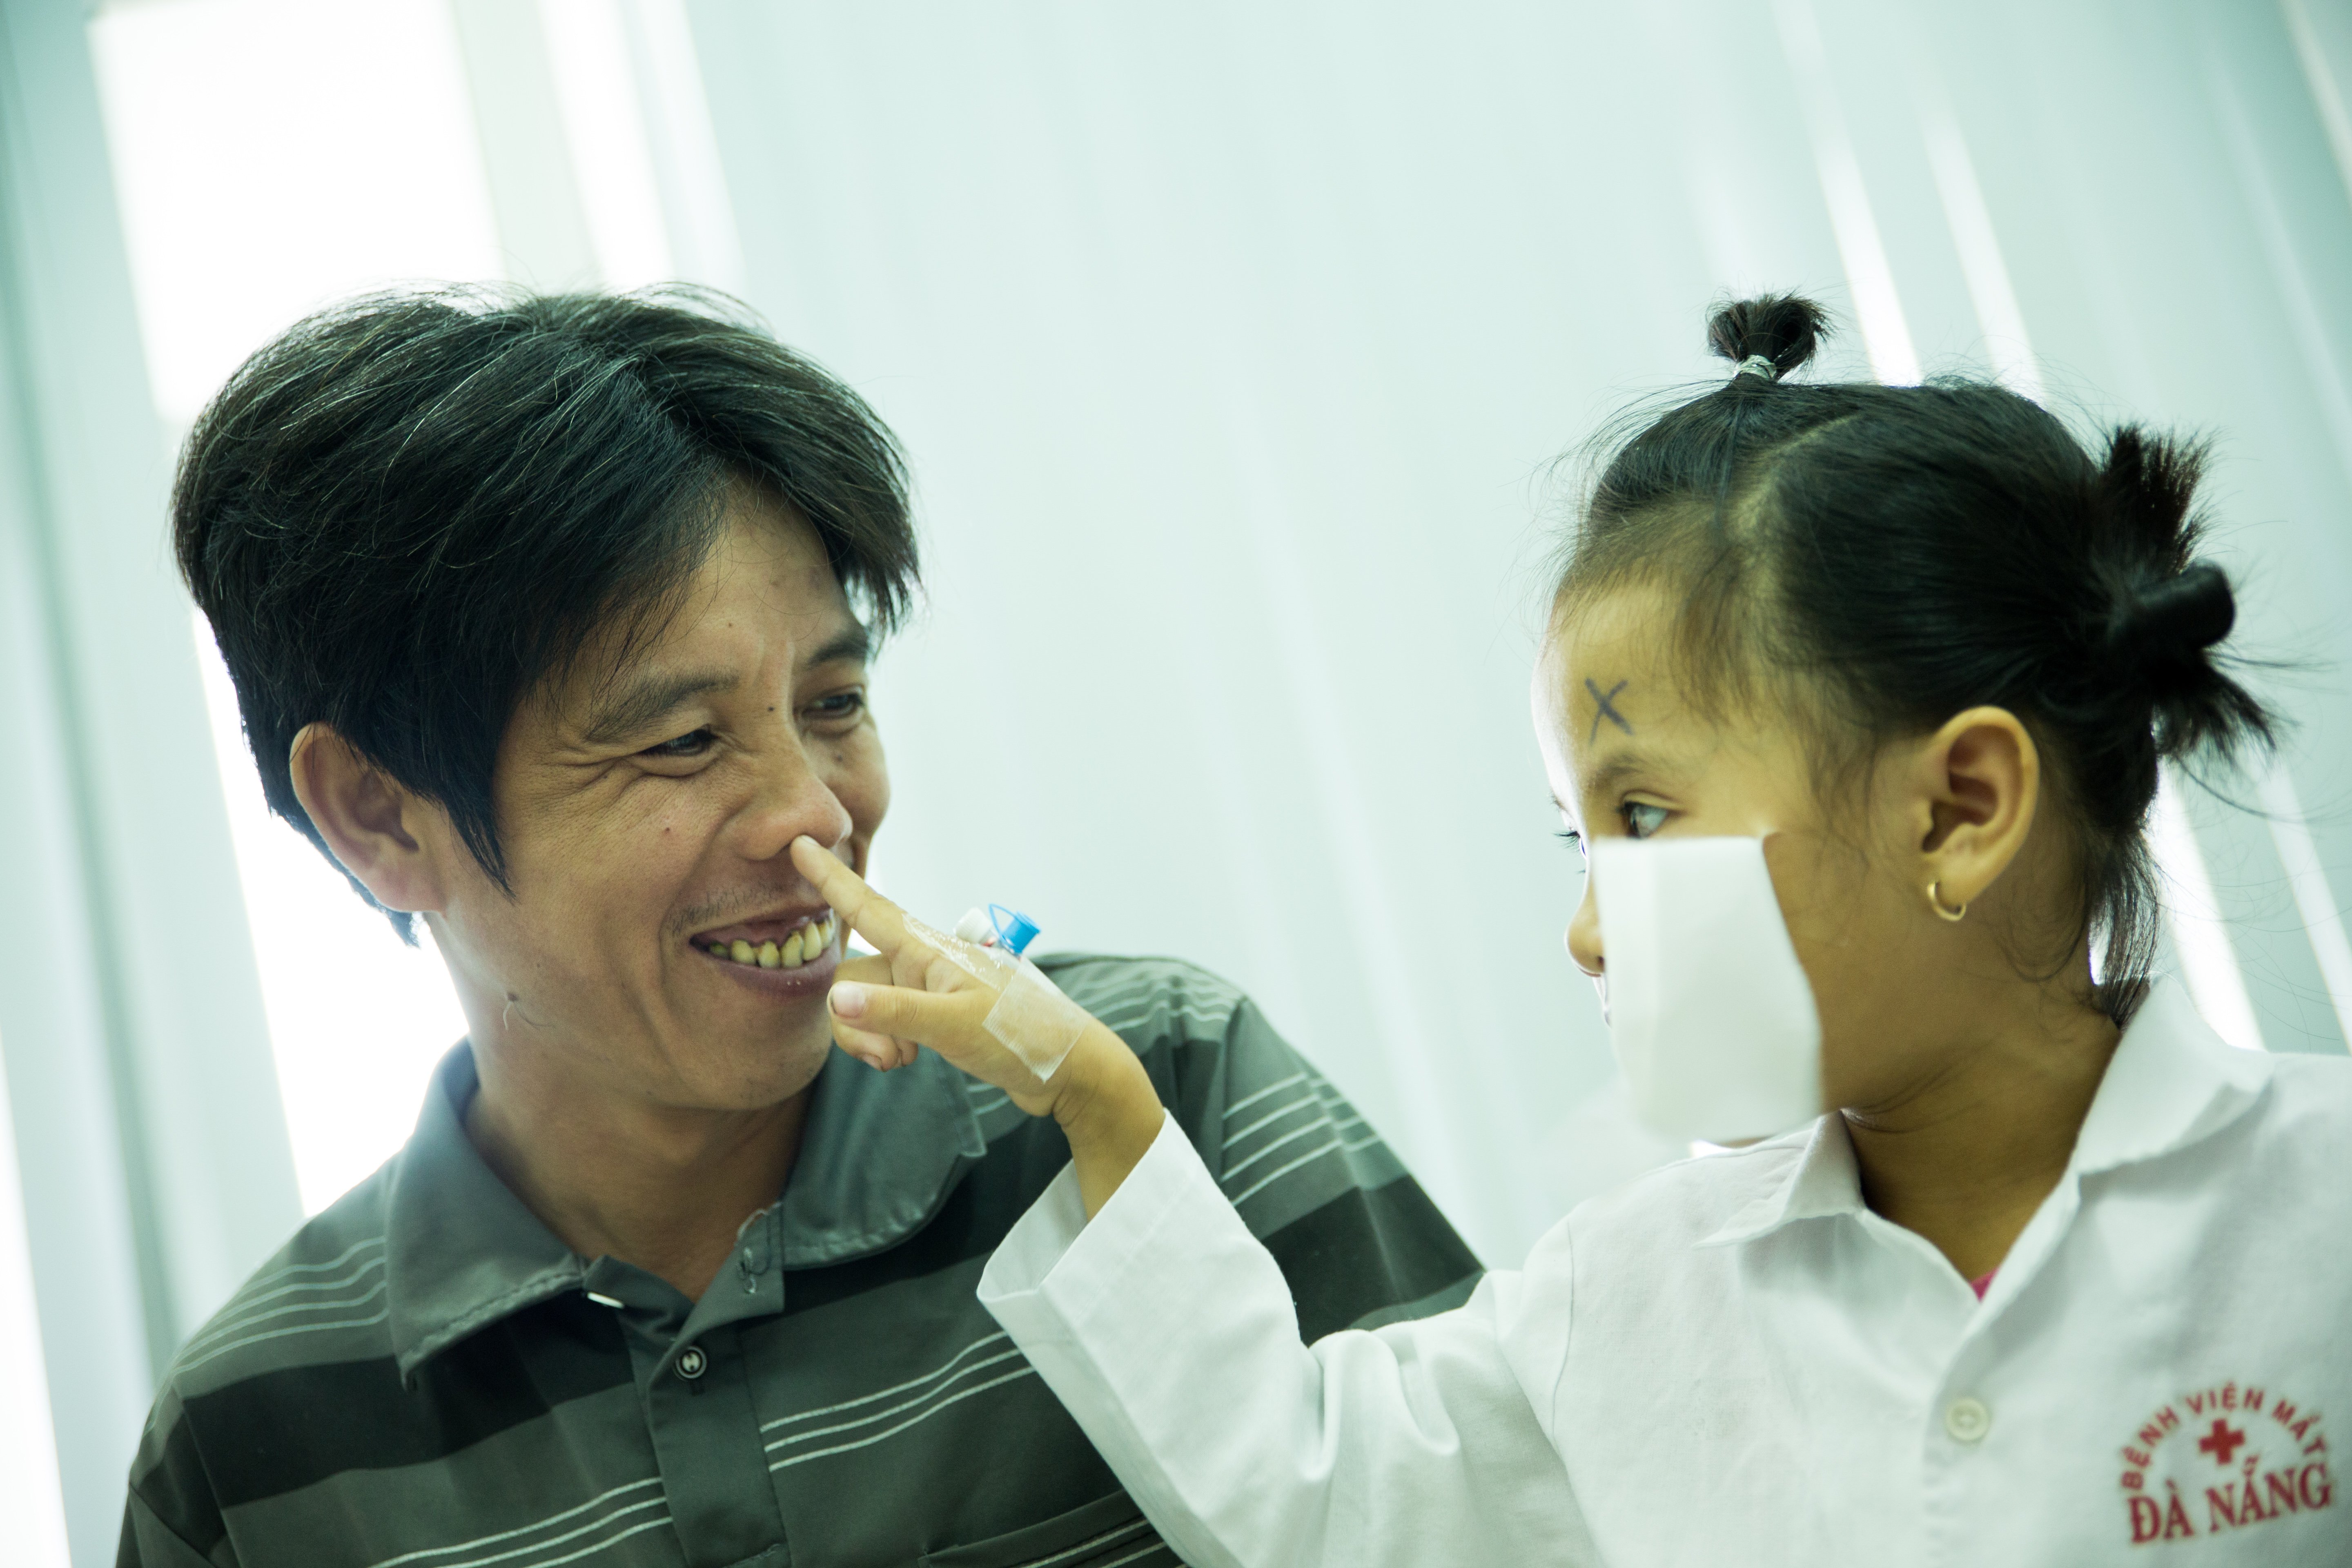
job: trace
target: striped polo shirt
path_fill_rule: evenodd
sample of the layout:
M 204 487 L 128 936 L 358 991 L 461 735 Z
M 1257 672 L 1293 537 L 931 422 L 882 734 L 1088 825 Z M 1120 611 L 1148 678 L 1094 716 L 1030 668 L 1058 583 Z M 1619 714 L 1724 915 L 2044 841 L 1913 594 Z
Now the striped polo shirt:
M 786 1563 L 966 1568 L 1151 1568 L 1175 1562 L 1098 1456 L 974 1297 L 988 1254 L 1068 1159 L 1061 1131 L 930 1055 L 886 1076 L 835 1051 L 815 1081 L 797 1164 L 779 1202 L 745 1221 L 735 1254 L 698 1302 L 631 1264 L 574 1255 L 486 1167 L 461 1129 L 477 1080 L 469 1047 L 461 1043 L 439 1067 L 413 1138 L 389 1163 L 309 1224 L 184 1347 L 167 1374 L 131 1472 L 120 1563 L 156 1568 L 782 1568 Z M 1297 1299 L 1304 1336 L 1441 1310 L 1467 1298 L 1477 1262 L 1377 1135 L 1235 989 L 1177 961 L 1063 955 L 1040 960 L 1066 993 L 1126 1038 L 1244 1220 L 1277 1257 Z

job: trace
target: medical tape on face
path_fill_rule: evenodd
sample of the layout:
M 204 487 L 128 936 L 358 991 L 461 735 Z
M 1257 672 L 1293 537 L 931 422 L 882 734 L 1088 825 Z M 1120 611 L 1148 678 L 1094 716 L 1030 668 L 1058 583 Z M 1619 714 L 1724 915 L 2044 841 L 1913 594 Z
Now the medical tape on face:
M 1090 1020 L 1090 1015 L 1068 999 L 1034 963 L 1024 958 L 1010 963 L 1012 973 L 992 1010 L 983 1019 L 983 1027 L 1024 1062 L 1041 1081 L 1049 1079 L 1076 1046 Z

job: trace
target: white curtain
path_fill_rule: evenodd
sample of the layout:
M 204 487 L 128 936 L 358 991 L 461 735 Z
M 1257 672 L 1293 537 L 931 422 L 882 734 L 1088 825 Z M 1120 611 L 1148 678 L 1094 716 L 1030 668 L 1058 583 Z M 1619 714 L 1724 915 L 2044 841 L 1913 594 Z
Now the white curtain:
M 874 400 L 911 448 L 928 541 L 930 605 L 878 669 L 897 798 L 877 859 L 887 889 L 938 919 L 992 899 L 1027 909 L 1056 946 L 1183 954 L 1236 980 L 1363 1107 L 1490 1262 L 1509 1263 L 1577 1198 L 1671 1153 L 1624 1119 L 1595 1010 L 1559 944 L 1579 889 L 1528 739 L 1525 681 L 1563 452 L 1628 400 L 1723 374 L 1698 342 L 1710 299 L 1769 287 L 1814 291 L 1850 323 L 1830 374 L 1998 373 L 2091 424 L 2130 416 L 2217 435 L 2219 549 L 2244 582 L 2243 634 L 2296 728 L 2284 770 L 2246 783 L 2247 812 L 2173 790 L 2162 826 L 2179 962 L 2225 1034 L 2274 1049 L 2342 1049 L 2352 1006 L 2350 777 L 2352 500 L 2352 16 L 2339 1 L 1887 5 L 1842 0 L 1148 5 L 925 0 L 147 0 L 100 8 L 105 130 L 79 0 L 0 0 L 0 713 L 19 759 L 0 778 L 0 1052 L 20 1183 L 1 1182 L 0 1319 L 37 1311 L 42 1363 L 0 1363 L 0 1390 L 49 1389 L 59 1483 L 11 1463 L 89 1565 L 110 1561 L 122 1472 L 157 1360 L 291 1224 L 297 1207 L 269 1045 L 311 1206 L 394 1142 L 437 1037 L 399 1053 L 349 1029 L 290 931 L 328 931 L 349 892 L 256 813 L 226 726 L 228 835 L 161 527 L 160 439 L 259 337 L 327 297 L 404 275 L 488 268 L 547 286 L 686 277 L 735 289 Z M 336 969 L 372 1017 L 448 1017 L 446 989 L 363 920 Z M 0 1412 L 0 1454 L 34 1422 L 28 1392 Z
M 877 859 L 891 890 L 940 915 L 987 898 L 1023 904 L 1064 944 L 1184 954 L 1236 979 L 1363 1105 L 1490 1260 L 1509 1261 L 1574 1199 L 1654 1151 L 1621 1122 L 1597 1013 L 1559 945 L 1579 878 L 1557 846 L 1526 718 L 1532 602 L 1559 495 L 1545 465 L 1630 397 L 1723 371 L 1701 353 L 1703 307 L 1722 293 L 1795 287 L 1827 298 L 1853 327 L 1831 370 L 1891 376 L 1994 370 L 2094 422 L 2129 415 L 2220 435 L 2219 550 L 2245 578 L 2249 645 L 2312 662 L 2309 679 L 2282 683 L 2315 854 L 2347 884 L 2344 593 L 2350 587 L 2352 203 L 2329 139 L 2326 17 L 2252 5 L 1883 5 L 1850 0 L 1380 6 L 689 3 L 749 292 L 780 331 L 863 387 L 909 442 L 921 487 L 933 607 L 882 664 L 879 696 L 898 795 Z M 2290 881 L 2260 817 L 2192 807 L 2261 1037 L 2274 1048 L 2343 1048 L 2306 911 L 2341 900 Z
M 283 1118 L 181 591 L 162 526 L 166 469 L 144 367 L 80 5 L 73 0 L 0 0 L 0 1070 L 6 1075 L 0 1233 L 0 1558 L 50 1568 L 68 1536 L 78 1564 L 110 1562 L 119 1534 L 126 1468 L 157 1377 L 177 1346 L 278 1244 L 299 1217 Z M 31 1308 L 38 1338 L 17 1338 Z

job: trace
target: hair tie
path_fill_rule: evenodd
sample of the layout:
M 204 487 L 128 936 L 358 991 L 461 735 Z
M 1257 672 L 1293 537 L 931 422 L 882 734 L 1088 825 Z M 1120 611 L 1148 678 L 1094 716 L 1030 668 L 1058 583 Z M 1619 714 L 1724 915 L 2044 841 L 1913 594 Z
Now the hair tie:
M 1749 354 L 1734 370 L 1734 379 L 1740 375 L 1752 374 L 1759 376 L 1769 382 L 1777 382 L 1778 373 L 1774 363 L 1764 354 Z
M 2104 646 L 2107 658 L 2127 679 L 2164 690 L 2207 667 L 2207 650 L 2228 637 L 2235 620 L 2234 595 L 2225 573 L 2210 562 L 2193 561 L 2176 574 L 2122 592 L 2109 615 Z

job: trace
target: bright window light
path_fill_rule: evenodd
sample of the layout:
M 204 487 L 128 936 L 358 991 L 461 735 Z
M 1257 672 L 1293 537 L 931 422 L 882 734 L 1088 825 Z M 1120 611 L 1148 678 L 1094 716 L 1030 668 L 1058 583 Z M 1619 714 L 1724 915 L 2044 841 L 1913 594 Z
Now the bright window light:
M 30 1568 L 67 1568 L 68 1558 L 60 1478 L 52 1437 L 51 1407 L 44 1364 L 5 1077 L 0 1074 L 0 1519 L 7 1520 L 8 1561 Z
M 2306 0 L 2282 0 L 2282 8 L 2312 93 L 2312 99 L 2326 129 L 2348 195 L 2352 193 L 2352 117 L 2327 58 L 2327 48 Z M 2341 42 L 2351 30 L 2340 12 L 2324 6 L 2322 15 Z
M 2346 1044 L 2352 1047 L 2352 942 L 2292 779 L 2284 763 L 2277 763 L 2263 777 L 2260 795 L 2273 837 Z
M 2158 795 L 2149 820 L 2149 844 L 2158 868 L 2166 928 L 2171 937 L 2191 999 L 2209 1025 L 2230 1045 L 2257 1050 L 2265 1048 L 2257 1016 L 2236 957 L 2207 866 L 2174 778 L 2168 769 L 2160 776 Z
M 453 20 L 445 0 L 148 0 L 101 11 L 90 31 L 148 363 L 160 414 L 175 437 L 245 357 L 308 310 L 334 299 L 403 280 L 499 279 L 502 262 Z M 267 813 L 209 628 L 195 631 L 302 1200 L 315 1213 L 394 1153 L 411 1131 L 431 1065 L 466 1029 L 445 971 L 431 950 L 409 950 L 304 838 Z
M 498 279 L 503 268 L 457 39 L 445 0 L 149 0 L 102 11 L 90 28 L 113 166 L 155 397 L 170 428 L 181 431 L 236 365 L 277 331 L 316 305 L 367 289 L 411 279 Z
M 1810 0 L 1778 0 L 1775 12 L 1801 105 L 1812 140 L 1818 177 L 1874 374 L 1884 384 L 1916 385 L 1922 379 L 1921 364 L 1896 290 L 1893 268 L 1885 248 L 1862 170 L 1838 97 L 1836 84 Z
M 609 287 L 625 289 L 671 279 L 677 272 L 668 241 L 658 177 L 631 55 L 632 40 L 620 0 L 541 0 L 541 10 L 551 69 L 580 184 L 581 202 L 601 269 Z
M 1979 184 L 1973 158 L 1932 62 L 1923 62 L 1914 75 L 1914 98 L 1931 167 L 1963 274 L 1996 376 L 2012 390 L 2038 403 L 2046 393 L 1990 214 Z
M 201 617 L 194 624 L 209 711 L 304 1208 L 316 1214 L 382 1163 L 404 1142 L 415 1122 L 433 1065 L 467 1029 L 445 969 L 430 940 L 411 950 L 302 835 L 269 813 L 241 734 L 234 689 Z

